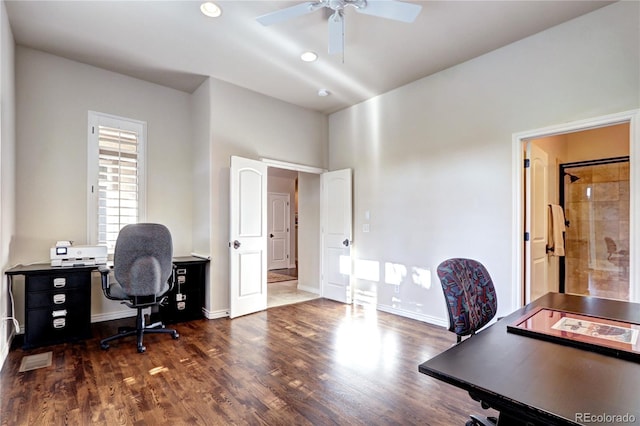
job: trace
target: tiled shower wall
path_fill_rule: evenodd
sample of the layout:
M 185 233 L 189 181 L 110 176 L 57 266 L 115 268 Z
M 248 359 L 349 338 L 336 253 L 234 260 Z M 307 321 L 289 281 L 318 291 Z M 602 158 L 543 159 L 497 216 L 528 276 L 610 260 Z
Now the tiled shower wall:
M 569 177 L 565 175 L 565 214 L 569 224 L 565 233 L 566 256 L 566 292 L 594 295 L 594 285 L 599 280 L 608 280 L 607 287 L 620 290 L 625 286 L 628 295 L 628 268 L 617 265 L 607 259 L 608 255 L 604 237 L 611 237 L 616 244 L 618 250 L 629 250 L 629 162 L 566 168 L 565 172 L 580 178 L 571 184 Z M 622 298 L 618 295 L 604 295 L 600 296 Z M 611 280 L 622 281 L 619 283 L 610 282 Z

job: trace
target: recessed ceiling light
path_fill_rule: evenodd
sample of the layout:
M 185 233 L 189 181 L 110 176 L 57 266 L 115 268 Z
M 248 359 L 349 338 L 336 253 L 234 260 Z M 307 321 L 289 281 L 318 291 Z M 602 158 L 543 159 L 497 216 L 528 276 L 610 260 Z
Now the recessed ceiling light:
M 312 62 L 316 60 L 317 60 L 318 56 L 315 52 L 309 51 L 305 51 L 307 52 L 303 52 L 300 57 L 302 61 L 307 62 Z
M 319 89 L 318 92 L 318 96 L 323 97 L 329 96 L 330 94 L 330 92 L 328 90 L 324 89 Z
M 222 14 L 222 10 L 219 6 L 212 2 L 205 2 L 201 4 L 200 9 L 203 14 L 209 17 L 218 17 Z

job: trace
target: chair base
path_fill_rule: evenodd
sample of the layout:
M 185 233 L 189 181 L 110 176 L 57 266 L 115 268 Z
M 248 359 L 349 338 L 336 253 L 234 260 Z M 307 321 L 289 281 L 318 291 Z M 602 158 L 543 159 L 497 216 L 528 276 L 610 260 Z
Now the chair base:
M 144 353 L 147 349 L 143 344 L 143 335 L 149 333 L 159 333 L 170 334 L 174 340 L 179 338 L 179 333 L 173 329 L 166 329 L 161 322 L 157 322 L 150 325 L 145 325 L 145 320 L 142 311 L 145 307 L 137 307 L 136 324 L 136 328 L 126 327 L 122 327 L 118 329 L 118 334 L 102 339 L 100 342 L 101 349 L 106 350 L 110 347 L 109 342 L 125 337 L 135 335 L 137 336 L 137 351 L 140 353 Z
M 466 422 L 466 426 L 496 426 L 498 423 L 498 419 L 494 417 L 488 417 L 473 415 L 470 416 L 471 420 Z

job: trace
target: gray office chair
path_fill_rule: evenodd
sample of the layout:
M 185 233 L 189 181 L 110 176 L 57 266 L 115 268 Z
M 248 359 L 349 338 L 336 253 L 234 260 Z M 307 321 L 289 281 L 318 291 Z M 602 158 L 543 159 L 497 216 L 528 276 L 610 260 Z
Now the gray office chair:
M 99 267 L 101 275 L 103 292 L 108 299 L 120 301 L 128 307 L 137 309 L 136 328 L 120 328 L 118 334 L 101 340 L 101 349 L 108 349 L 110 341 L 132 335 L 137 335 L 137 351 L 142 354 L 147 349 L 143 345 L 143 336 L 147 333 L 169 333 L 175 340 L 180 336 L 174 329 L 165 329 L 161 322 L 146 325 L 142 309 L 161 305 L 166 301 L 168 293 L 173 286 L 174 278 L 172 237 L 169 231 L 164 225 L 148 223 L 126 225 L 119 233 L 116 242 L 114 257 L 114 275 L 116 282 L 109 283 L 109 267 Z

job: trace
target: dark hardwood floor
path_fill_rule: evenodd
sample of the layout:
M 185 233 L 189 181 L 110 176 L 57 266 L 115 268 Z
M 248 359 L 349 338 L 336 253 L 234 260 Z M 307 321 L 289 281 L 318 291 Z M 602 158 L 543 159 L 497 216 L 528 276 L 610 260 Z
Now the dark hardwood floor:
M 182 425 L 186 424 L 219 425 L 463 425 L 469 413 L 487 413 L 463 391 L 418 373 L 418 365 L 451 345 L 456 337 L 442 328 L 358 306 L 349 306 L 322 299 L 275 308 L 236 319 L 200 320 L 175 325 L 181 335 L 178 341 L 164 335 L 145 335 L 146 353 L 138 355 L 133 337 L 113 343 L 108 351 L 100 350 L 99 339 L 115 333 L 118 325 L 129 324 L 130 319 L 93 324 L 93 338 L 85 341 L 29 350 L 12 349 L 0 374 L 1 412 L 2 425 Z M 22 373 L 18 372 L 22 356 L 53 350 L 53 364 L 49 367 Z

